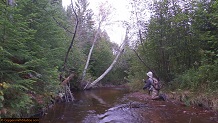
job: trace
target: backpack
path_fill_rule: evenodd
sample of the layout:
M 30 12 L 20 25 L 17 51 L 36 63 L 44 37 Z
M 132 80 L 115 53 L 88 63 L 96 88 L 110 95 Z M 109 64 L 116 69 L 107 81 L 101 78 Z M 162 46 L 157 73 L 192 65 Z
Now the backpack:
M 156 78 L 152 78 L 153 82 L 152 85 L 154 88 L 154 89 L 159 90 L 163 87 L 162 86 L 160 82 L 160 80 L 159 82 Z

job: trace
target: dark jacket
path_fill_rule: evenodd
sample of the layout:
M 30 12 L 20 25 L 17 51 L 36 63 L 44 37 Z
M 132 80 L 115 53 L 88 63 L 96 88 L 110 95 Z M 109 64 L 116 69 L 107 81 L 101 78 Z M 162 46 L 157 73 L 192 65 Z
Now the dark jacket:
M 152 85 L 152 81 L 153 82 L 151 78 L 148 79 L 144 81 L 145 83 L 145 87 L 144 85 L 143 90 L 148 89 L 146 88 L 150 89 Z

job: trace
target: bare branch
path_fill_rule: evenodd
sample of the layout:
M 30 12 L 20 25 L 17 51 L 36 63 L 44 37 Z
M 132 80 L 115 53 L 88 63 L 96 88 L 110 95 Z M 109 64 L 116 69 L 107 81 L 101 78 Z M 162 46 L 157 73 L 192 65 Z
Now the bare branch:
M 63 71 L 64 71 L 66 67 L 67 61 L 69 54 L 70 51 L 73 45 L 74 41 L 77 31 L 79 21 L 78 16 L 74 8 L 72 0 L 71 0 L 71 4 L 73 13 L 75 14 L 76 19 L 76 23 L 73 35 L 70 45 L 66 54 L 63 67 Z

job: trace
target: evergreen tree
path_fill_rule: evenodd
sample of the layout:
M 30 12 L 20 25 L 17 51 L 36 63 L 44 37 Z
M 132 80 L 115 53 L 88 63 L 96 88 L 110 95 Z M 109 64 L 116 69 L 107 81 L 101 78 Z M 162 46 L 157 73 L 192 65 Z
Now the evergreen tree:
M 10 6 L 5 3 L 1 1 L 1 19 L 0 17 L 1 27 L 0 31 L 2 37 L 0 42 L 1 50 L 1 75 L 0 79 L 1 85 L 1 97 L 2 101 L 0 105 L 0 108 L 5 110 L 7 112 L 2 116 L 11 117 L 26 117 L 27 115 L 35 112 L 32 107 L 43 101 L 44 103 L 49 100 L 51 95 L 58 91 L 59 83 L 57 78 L 58 74 L 58 68 L 63 59 L 62 55 L 65 48 L 64 42 L 66 41 L 66 34 L 64 29 L 63 29 L 55 22 L 53 17 L 64 17 L 59 15 L 55 14 L 56 11 L 63 12 L 63 10 L 60 4 L 55 5 L 46 0 L 37 1 L 27 0 L 19 0 L 12 6 Z M 43 105 L 39 106 L 43 108 Z

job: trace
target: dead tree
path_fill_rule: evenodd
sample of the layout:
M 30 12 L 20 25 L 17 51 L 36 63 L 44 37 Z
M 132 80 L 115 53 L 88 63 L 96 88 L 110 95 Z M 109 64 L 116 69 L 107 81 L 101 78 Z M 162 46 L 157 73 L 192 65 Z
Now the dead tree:
M 68 49 L 65 57 L 63 66 L 60 76 L 64 76 L 62 75 L 63 73 L 66 69 L 67 62 L 70 50 L 72 49 L 73 45 L 76 35 L 79 21 L 76 11 L 74 8 L 72 0 L 71 0 L 71 4 L 72 10 L 75 15 L 76 23 L 72 39 L 70 45 Z M 64 91 L 64 94 L 66 102 L 73 101 L 74 99 L 73 95 L 70 89 L 70 85 L 69 81 L 73 78 L 74 74 L 73 72 L 71 75 L 70 73 L 70 77 L 69 75 L 65 80 L 61 82 L 62 87 Z
M 78 26 L 79 22 L 78 16 L 75 9 L 74 8 L 72 1 L 72 0 L 71 1 L 72 10 L 75 15 L 76 23 L 73 35 L 70 45 L 68 49 L 64 60 L 63 71 L 65 70 L 68 58 L 70 50 L 71 50 L 76 36 Z

